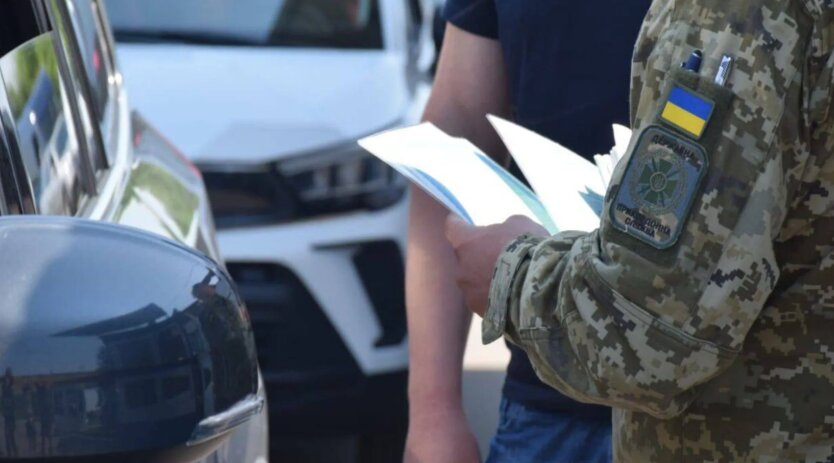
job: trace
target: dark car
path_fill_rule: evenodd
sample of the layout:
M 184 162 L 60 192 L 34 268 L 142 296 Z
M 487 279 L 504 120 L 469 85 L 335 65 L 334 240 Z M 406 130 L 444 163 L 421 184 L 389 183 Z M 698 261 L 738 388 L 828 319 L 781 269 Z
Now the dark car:
M 0 256 L 0 451 L 0 461 L 101 461 L 266 463 L 268 438 L 266 403 L 249 316 L 236 287 L 219 258 L 205 189 L 199 171 L 130 107 L 115 60 L 112 38 L 102 4 L 96 0 L 4 0 L 0 5 Z

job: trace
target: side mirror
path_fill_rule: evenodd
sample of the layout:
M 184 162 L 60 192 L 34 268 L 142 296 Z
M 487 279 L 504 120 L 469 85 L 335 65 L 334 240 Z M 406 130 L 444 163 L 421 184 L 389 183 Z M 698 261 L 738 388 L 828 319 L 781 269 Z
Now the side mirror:
M 250 321 L 236 289 L 224 269 L 203 255 L 165 239 L 124 227 L 77 219 L 53 217 L 0 217 L 0 396 L 0 422 L 4 430 L 0 437 L 0 460 L 68 458 L 72 461 L 191 461 L 214 450 L 232 430 L 263 411 L 265 400 L 259 386 L 258 368 Z

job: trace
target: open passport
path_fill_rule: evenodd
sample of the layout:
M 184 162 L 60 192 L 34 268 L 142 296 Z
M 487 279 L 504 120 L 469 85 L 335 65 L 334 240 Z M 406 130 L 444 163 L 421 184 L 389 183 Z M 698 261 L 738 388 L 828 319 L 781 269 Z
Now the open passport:
M 533 189 L 529 188 L 467 140 L 450 136 L 429 123 L 384 132 L 359 140 L 361 146 L 399 172 L 463 219 L 475 225 L 488 225 L 502 222 L 514 215 L 526 216 L 539 223 L 552 233 L 568 230 L 589 231 L 598 228 L 606 190 L 616 166 L 628 147 L 632 131 L 622 126 L 613 126 L 615 145 L 609 153 L 595 156 L 593 163 L 553 141 L 491 114 L 488 118 Z

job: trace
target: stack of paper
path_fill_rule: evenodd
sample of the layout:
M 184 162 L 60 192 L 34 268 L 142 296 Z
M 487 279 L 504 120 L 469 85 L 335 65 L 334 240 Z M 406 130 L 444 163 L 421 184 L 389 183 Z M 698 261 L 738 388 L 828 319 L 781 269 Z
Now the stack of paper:
M 494 116 L 487 116 L 536 193 L 528 188 L 468 141 L 451 137 L 429 123 L 385 132 L 360 140 L 360 145 L 419 186 L 452 211 L 471 223 L 481 225 L 500 223 L 513 215 L 524 215 L 541 224 L 553 233 L 563 230 L 589 231 L 598 227 L 605 191 L 615 168 L 628 146 L 631 132 L 623 127 L 614 127 L 616 144 L 610 154 L 595 157 L 596 165 L 552 141 L 510 122 Z
M 604 184 L 608 185 L 613 175 L 614 169 L 620 160 L 626 153 L 632 134 L 631 130 L 620 125 L 614 125 L 613 128 L 614 133 L 615 145 L 611 150 L 609 155 L 595 155 L 594 160 L 599 169 Z

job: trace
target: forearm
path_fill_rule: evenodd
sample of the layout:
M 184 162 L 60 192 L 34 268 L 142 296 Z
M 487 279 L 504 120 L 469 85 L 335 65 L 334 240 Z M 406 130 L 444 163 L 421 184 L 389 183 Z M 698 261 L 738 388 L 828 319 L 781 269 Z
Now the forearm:
M 413 189 L 410 216 L 407 273 L 407 308 L 410 348 L 410 370 L 409 391 L 413 414 L 437 412 L 437 405 L 460 407 L 461 394 L 460 389 L 462 361 L 471 316 L 465 308 L 462 295 L 455 282 L 456 257 L 444 234 L 444 225 L 448 211 L 420 190 Z M 484 116 L 489 113 L 506 115 L 508 107 L 505 72 L 500 46 L 497 42 L 472 35 L 453 26 L 449 26 L 433 90 L 423 117 L 451 135 L 466 138 L 499 160 L 506 158 L 501 143 Z
M 577 400 L 646 413 L 664 419 L 681 414 L 697 396 L 698 386 L 718 375 L 735 360 L 746 335 L 772 288 L 776 277 L 752 272 L 761 265 L 777 268 L 769 250 L 771 235 L 769 230 L 762 235 L 733 237 L 715 246 L 716 252 L 693 255 L 695 262 L 682 262 L 663 268 L 613 240 L 599 237 L 610 233 L 596 231 L 589 234 L 567 233 L 550 238 L 526 238 L 512 243 L 500 257 L 490 293 L 490 307 L 484 320 L 484 337 L 488 343 L 502 334 L 527 352 L 541 380 Z M 750 276 L 743 280 L 716 284 L 716 275 L 727 274 L 732 269 L 741 269 Z M 695 266 L 714 269 L 714 273 L 690 271 Z
M 444 220 L 448 212 L 441 206 L 421 191 L 414 189 L 412 196 L 406 280 L 410 359 L 409 394 L 414 412 L 441 408 L 460 407 L 461 373 L 466 336 L 471 317 L 464 306 L 462 296 L 455 283 L 453 270 L 456 264 L 454 252 L 442 236 Z

